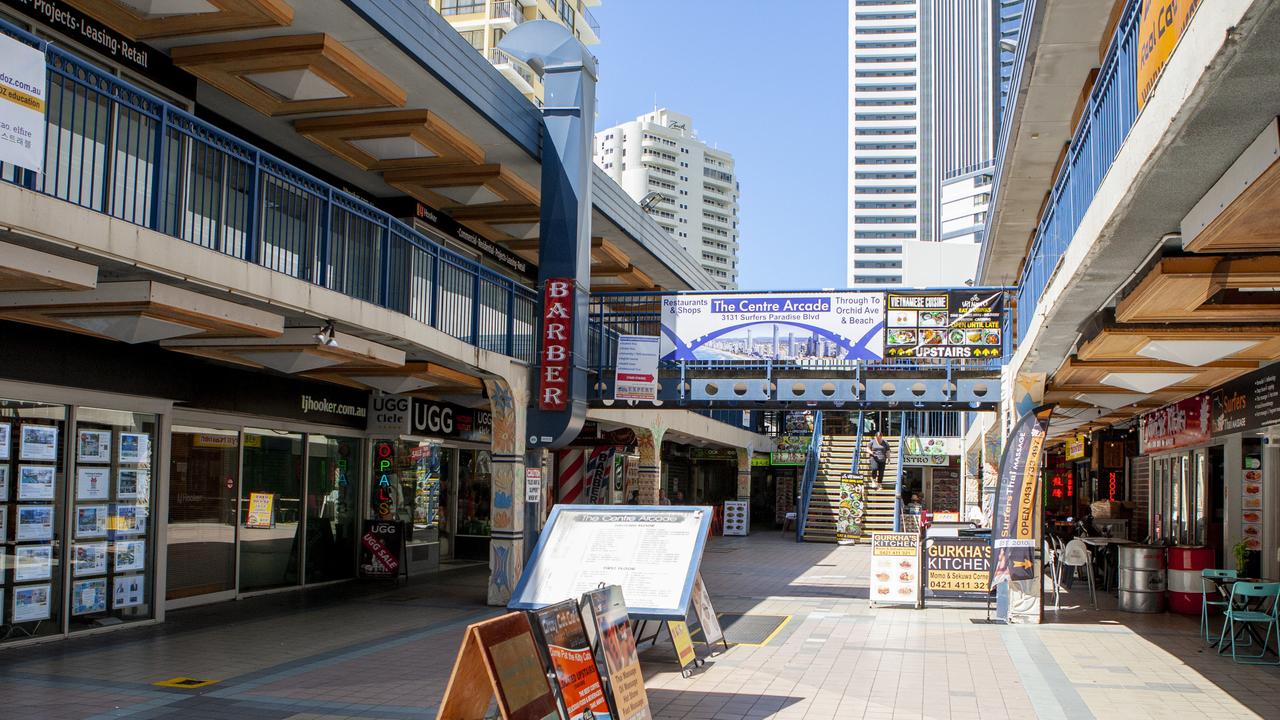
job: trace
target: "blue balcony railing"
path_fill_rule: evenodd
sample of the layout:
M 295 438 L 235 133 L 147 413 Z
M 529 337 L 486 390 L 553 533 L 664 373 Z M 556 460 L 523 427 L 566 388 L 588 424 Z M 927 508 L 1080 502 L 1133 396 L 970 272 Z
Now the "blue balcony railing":
M 0 179 L 314 284 L 404 314 L 476 346 L 529 361 L 534 358 L 538 300 L 534 291 L 443 247 L 376 207 L 260 150 L 2 20 L 0 31 L 45 52 L 48 71 L 44 173 L 38 174 L 7 164 L 0 164 Z
M 1117 26 L 1109 48 L 1043 212 L 1021 274 L 1017 295 L 1018 338 L 1026 336 L 1042 295 L 1052 279 L 1065 252 L 1137 117 L 1136 82 L 1140 0 L 1130 0 Z M 1007 116 L 1002 133 L 1002 154 L 1011 130 Z M 1020 75 L 1026 48 L 1019 48 L 1018 71 Z

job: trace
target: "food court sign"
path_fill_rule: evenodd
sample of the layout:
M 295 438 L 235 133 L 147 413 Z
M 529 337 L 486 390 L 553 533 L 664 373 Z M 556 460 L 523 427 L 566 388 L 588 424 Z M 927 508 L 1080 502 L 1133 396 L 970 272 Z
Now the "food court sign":
M 1005 294 L 1001 291 L 950 291 L 906 293 L 889 293 L 887 297 L 886 352 L 887 357 L 952 358 L 999 358 L 1002 353 L 1002 320 Z
M 1211 399 L 1209 393 L 1201 394 L 1166 406 L 1142 416 L 1140 423 L 1141 452 L 1145 454 L 1195 445 L 1207 442 L 1211 436 Z

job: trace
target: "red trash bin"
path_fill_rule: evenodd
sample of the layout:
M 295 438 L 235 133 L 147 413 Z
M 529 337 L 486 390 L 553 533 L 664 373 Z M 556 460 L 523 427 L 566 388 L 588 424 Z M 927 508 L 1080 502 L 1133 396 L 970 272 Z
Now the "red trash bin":
M 1212 548 L 1205 546 L 1173 546 L 1168 550 L 1168 571 L 1167 584 L 1170 610 L 1177 613 L 1189 615 L 1200 615 L 1203 598 L 1202 571 L 1213 566 L 1214 554 Z

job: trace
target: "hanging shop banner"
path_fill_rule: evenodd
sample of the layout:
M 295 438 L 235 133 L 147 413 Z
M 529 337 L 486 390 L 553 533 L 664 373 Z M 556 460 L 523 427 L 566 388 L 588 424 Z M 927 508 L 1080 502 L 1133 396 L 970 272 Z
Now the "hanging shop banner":
M 903 458 L 903 466 L 945 466 L 949 464 L 951 455 L 959 455 L 959 438 L 938 438 L 909 436 L 904 439 Z
M 452 670 L 438 716 L 442 718 L 486 718 L 490 702 L 496 700 L 499 716 L 505 720 L 558 720 L 561 716 L 527 615 L 523 613 L 509 613 L 502 616 L 468 626 Z
M 886 357 L 951 358 L 999 358 L 1002 353 L 1002 320 L 1004 308 L 1004 293 L 1000 291 L 970 291 L 889 293 L 887 297 Z
M 943 536 L 926 538 L 924 550 L 924 587 L 926 597 L 986 598 L 989 594 L 989 586 L 992 552 L 991 542 L 984 538 L 956 537 Z
M 1225 384 L 1211 393 L 1213 409 L 1212 434 L 1216 436 L 1258 430 L 1269 425 L 1280 423 L 1280 367 L 1273 365 L 1255 371 L 1231 381 Z
M 916 533 L 874 532 L 872 536 L 872 561 L 870 567 L 870 598 L 873 605 L 907 604 L 919 607 L 920 563 L 920 536 Z
M 361 553 L 359 567 L 361 578 L 384 578 L 395 577 L 400 569 L 404 539 L 404 523 L 397 521 L 365 520 L 361 540 Z
M 568 720 L 610 720 L 611 718 L 602 682 L 583 623 L 577 600 L 571 599 L 534 611 L 535 627 L 539 631 L 554 673 Z
M 680 294 L 663 296 L 661 322 L 662 339 L 661 356 L 663 360 L 771 360 L 796 362 L 873 361 L 883 359 L 884 293 L 850 292 L 704 294 Z
M 0 161 L 10 163 L 38 173 L 42 171 L 45 148 L 46 61 L 44 52 L 4 34 L 0 34 L 0 103 Z
M 603 585 L 620 585 L 630 599 L 634 619 L 684 620 L 710 525 L 710 508 L 678 506 L 623 506 L 557 505 L 553 510 L 508 604 L 508 608 L 532 610 L 582 594 Z
M 1202 0 L 1143 0 L 1139 25 L 1139 47 L 1137 63 L 1137 103 L 1139 110 L 1143 108 L 1168 60 Z
M 776 449 L 770 454 L 770 465 L 775 466 L 802 466 L 806 464 L 807 456 L 811 442 L 811 435 L 786 435 L 776 439 Z
M 1088 436 L 1084 434 L 1077 434 L 1067 442 L 1065 453 L 1065 460 L 1070 461 L 1081 459 L 1085 457 L 1087 444 Z
M 1142 454 L 1146 454 L 1201 444 L 1209 441 L 1211 437 L 1211 414 L 1212 402 L 1209 394 L 1203 393 L 1143 415 L 1140 421 L 1140 441 Z
M 250 492 L 248 502 L 247 513 L 244 527 L 252 529 L 270 529 L 275 527 L 275 519 L 274 510 L 276 493 Z
M 660 337 L 651 336 L 622 335 L 618 337 L 615 365 L 614 399 L 619 400 L 638 400 L 653 401 L 657 399 L 658 360 Z
M 989 588 L 995 588 L 999 583 L 1032 579 L 1037 538 L 1037 511 L 1039 503 L 1043 446 L 1053 406 L 1041 406 L 1022 416 L 1006 441 L 1000 463 L 992 535 L 995 557 L 991 570 Z
M 590 614 L 596 645 L 596 654 L 609 681 L 609 698 L 615 717 L 621 720 L 650 720 L 651 716 L 642 674 L 630 623 L 631 616 L 624 598 L 623 589 L 617 585 L 610 585 L 585 593 L 582 598 L 583 609 Z
M 864 483 L 854 475 L 841 478 L 840 487 L 840 497 L 835 530 L 837 542 L 846 543 L 853 542 L 862 536 L 865 502 Z

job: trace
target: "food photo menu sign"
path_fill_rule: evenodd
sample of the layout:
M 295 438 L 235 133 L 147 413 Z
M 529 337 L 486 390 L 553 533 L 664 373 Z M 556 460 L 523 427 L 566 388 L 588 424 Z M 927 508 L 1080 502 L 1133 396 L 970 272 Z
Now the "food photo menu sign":
M 872 560 L 870 570 L 870 598 L 873 605 L 906 604 L 920 606 L 920 536 L 916 533 L 900 533 L 878 532 L 872 534 Z
M 1004 310 L 1004 293 L 1000 291 L 940 291 L 913 293 L 889 293 L 887 297 L 885 355 L 888 359 L 895 357 L 985 359 L 1001 357 L 1003 347 L 1001 321 Z

